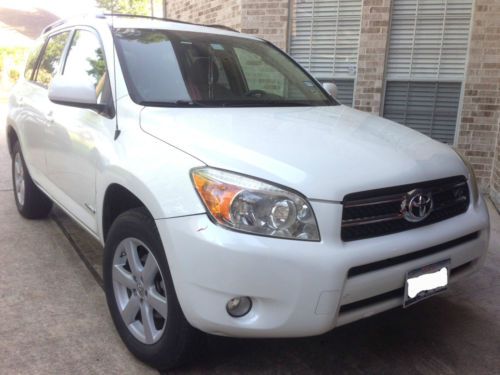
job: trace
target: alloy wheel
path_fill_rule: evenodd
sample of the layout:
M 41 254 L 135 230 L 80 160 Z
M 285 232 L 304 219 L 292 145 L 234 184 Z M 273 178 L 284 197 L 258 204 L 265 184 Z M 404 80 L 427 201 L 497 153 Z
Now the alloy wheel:
M 23 206 L 25 201 L 25 183 L 24 168 L 21 155 L 18 151 L 15 156 L 14 163 L 14 179 L 15 191 L 18 202 L 20 206 Z
M 135 238 L 125 238 L 118 246 L 114 254 L 112 274 L 114 293 L 118 309 L 125 324 L 134 337 L 144 344 L 154 344 L 162 337 L 166 324 L 168 309 L 164 277 L 152 252 L 143 242 Z

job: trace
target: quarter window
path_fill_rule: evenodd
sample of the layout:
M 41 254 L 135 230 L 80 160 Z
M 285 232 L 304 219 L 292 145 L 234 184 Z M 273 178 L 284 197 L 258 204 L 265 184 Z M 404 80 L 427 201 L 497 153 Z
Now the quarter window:
M 44 87 L 48 87 L 53 77 L 54 77 L 58 70 L 62 54 L 69 35 L 69 31 L 67 32 L 63 32 L 50 37 L 47 43 L 38 69 L 36 75 L 35 81 Z
M 63 71 L 63 75 L 73 77 L 80 82 L 87 81 L 94 86 L 99 104 L 106 104 L 111 95 L 110 85 L 102 48 L 100 43 L 96 36 L 93 32 L 85 30 L 77 30 L 75 33 L 70 45 L 65 65 Z

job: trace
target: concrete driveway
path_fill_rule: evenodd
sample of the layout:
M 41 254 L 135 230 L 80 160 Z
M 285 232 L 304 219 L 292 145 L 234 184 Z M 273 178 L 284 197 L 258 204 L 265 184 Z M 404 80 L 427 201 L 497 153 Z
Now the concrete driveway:
M 21 218 L 15 208 L 10 178 L 10 160 L 5 143 L 4 119 L 5 105 L 0 106 L 0 234 L 0 374 L 140 374 L 157 373 L 134 359 L 127 351 L 115 331 L 109 315 L 101 285 L 101 247 L 59 210 L 54 209 L 50 218 L 40 221 L 29 221 Z M 491 206 L 492 238 L 486 266 L 477 274 L 452 286 L 450 291 L 406 310 L 396 309 L 338 329 L 320 337 L 286 340 L 244 340 L 210 337 L 195 363 L 174 373 L 263 373 L 420 374 L 491 374 L 500 373 L 500 221 L 497 213 Z

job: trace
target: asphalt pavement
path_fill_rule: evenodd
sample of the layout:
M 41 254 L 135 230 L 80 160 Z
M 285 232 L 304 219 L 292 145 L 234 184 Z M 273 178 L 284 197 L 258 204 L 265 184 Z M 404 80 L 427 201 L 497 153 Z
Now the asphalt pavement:
M 49 218 L 38 221 L 24 220 L 16 211 L 11 184 L 10 161 L 5 142 L 4 116 L 5 105 L 0 104 L 0 365 L 0 374 L 158 374 L 130 355 L 116 333 L 107 309 L 101 278 L 102 249 L 98 243 L 76 225 L 58 209 L 54 209 Z M 395 309 L 335 330 L 322 336 L 301 339 L 247 340 L 209 336 L 196 361 L 186 367 L 172 372 L 180 374 L 274 373 L 376 374 L 500 374 L 500 219 L 496 210 L 489 203 L 492 222 L 492 236 L 486 264 L 480 272 L 451 286 L 448 292 L 406 309 Z

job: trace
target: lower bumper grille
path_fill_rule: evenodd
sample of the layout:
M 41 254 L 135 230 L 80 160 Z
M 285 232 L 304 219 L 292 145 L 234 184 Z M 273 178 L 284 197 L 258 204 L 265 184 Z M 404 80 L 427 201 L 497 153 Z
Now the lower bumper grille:
M 405 288 L 404 287 L 394 290 L 378 295 L 368 298 L 340 306 L 339 314 L 347 313 L 356 310 L 369 307 L 386 301 L 395 298 L 400 298 L 401 300 L 404 298 L 404 294 Z M 473 260 L 454 268 L 450 270 L 450 278 L 454 278 L 459 274 L 466 271 L 475 264 L 477 260 Z
M 450 178 L 363 192 L 346 195 L 343 201 L 343 210 L 341 234 L 342 241 L 350 241 L 374 237 L 391 234 L 439 222 L 461 214 L 467 211 L 470 199 L 467 181 L 463 175 Z M 422 192 L 432 197 L 432 208 L 429 215 L 421 221 L 410 221 L 405 218 L 404 208 L 405 202 L 411 192 Z
M 362 274 L 382 269 L 388 267 L 404 263 L 416 259 L 438 253 L 459 245 L 463 244 L 476 239 L 479 237 L 479 232 L 475 232 L 465 236 L 431 247 L 407 254 L 402 255 L 363 265 L 351 268 L 348 273 L 348 277 L 353 277 Z

